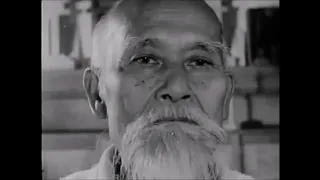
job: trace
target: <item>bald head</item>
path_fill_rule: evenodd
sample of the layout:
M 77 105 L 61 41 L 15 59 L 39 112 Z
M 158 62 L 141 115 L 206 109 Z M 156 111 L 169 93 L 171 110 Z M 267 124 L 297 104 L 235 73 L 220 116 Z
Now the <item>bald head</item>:
M 202 0 L 127 0 L 119 3 L 118 10 L 126 16 L 131 26 L 130 30 L 133 35 L 138 35 L 142 34 L 146 30 L 154 27 L 155 26 L 161 26 L 165 28 L 169 27 L 172 28 L 176 27 L 179 28 L 192 28 L 197 22 L 197 26 L 202 25 L 199 29 L 214 28 L 210 30 L 216 33 L 221 33 L 221 28 L 220 23 L 216 15 L 212 9 Z
M 148 32 L 152 30 L 168 32 L 169 31 L 180 35 L 181 30 L 186 29 L 192 30 L 199 34 L 208 34 L 208 37 L 214 42 L 222 42 L 222 26 L 217 16 L 211 7 L 203 0 L 119 0 L 114 6 L 100 21 L 96 27 L 93 34 L 94 37 L 92 65 L 97 67 L 104 68 L 110 64 L 106 65 L 104 62 L 112 59 L 118 63 L 125 50 L 130 44 L 130 40 L 136 37 L 144 37 L 148 36 Z M 105 47 L 99 52 L 97 52 L 100 47 Z M 112 57 L 112 55 L 116 55 L 116 57 Z

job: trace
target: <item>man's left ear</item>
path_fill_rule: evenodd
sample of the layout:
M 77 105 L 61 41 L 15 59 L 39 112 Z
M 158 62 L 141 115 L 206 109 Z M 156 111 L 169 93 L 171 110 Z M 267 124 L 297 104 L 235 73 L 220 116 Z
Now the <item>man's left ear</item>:
M 235 84 L 234 79 L 232 74 L 228 72 L 227 74 L 228 78 L 227 90 L 226 93 L 224 101 L 223 112 L 223 120 L 224 120 L 228 119 L 229 113 L 229 111 L 231 99 L 233 95 Z
M 91 68 L 87 68 L 84 72 L 83 77 L 83 85 L 92 113 L 96 115 L 99 119 L 106 119 L 107 117 L 107 108 L 105 103 L 101 98 L 99 95 L 99 86 L 98 88 L 99 81 L 98 77 Z

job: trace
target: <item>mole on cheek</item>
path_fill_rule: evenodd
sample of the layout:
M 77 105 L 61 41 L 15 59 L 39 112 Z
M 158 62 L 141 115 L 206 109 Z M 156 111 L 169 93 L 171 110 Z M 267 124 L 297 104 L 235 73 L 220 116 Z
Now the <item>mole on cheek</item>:
M 119 72 L 123 72 L 124 70 L 124 68 L 123 67 L 119 67 Z
M 147 79 L 139 80 L 137 80 L 137 84 L 136 82 L 135 87 L 143 85 L 147 86 L 147 88 L 153 88 L 156 84 L 158 82 L 156 76 L 150 76 L 152 77 L 147 77 Z
M 195 80 L 191 83 L 197 86 L 205 86 L 206 85 L 206 81 L 204 80 Z
M 139 86 L 145 83 L 145 82 L 146 81 L 143 80 L 139 81 L 139 82 L 135 84 L 135 87 Z

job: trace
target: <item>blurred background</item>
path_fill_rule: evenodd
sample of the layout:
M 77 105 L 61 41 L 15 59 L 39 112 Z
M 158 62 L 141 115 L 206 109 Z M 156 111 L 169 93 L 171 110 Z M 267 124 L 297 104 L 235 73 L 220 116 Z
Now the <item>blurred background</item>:
M 280 45 L 279 41 L 280 21 L 280 9 L 279 0 L 207 0 L 207 2 L 217 13 L 223 25 L 225 41 L 231 49 L 231 54 L 226 59 L 226 63 L 234 74 L 236 81 L 235 95 L 232 100 L 229 119 L 221 123 L 228 133 L 228 140 L 219 150 L 221 159 L 233 169 L 251 175 L 257 179 L 279 180 L 279 147 L 280 143 L 279 134 L 280 123 L 279 118 L 279 63 Z M 43 164 L 42 171 L 45 179 L 56 179 L 77 171 L 87 169 L 97 162 L 102 152 L 109 144 L 107 133 L 108 129 L 106 121 L 99 120 L 92 115 L 86 100 L 82 86 L 82 70 L 90 64 L 91 44 L 91 35 L 93 27 L 104 13 L 108 11 L 115 0 L 42 0 L 42 7 L 42 160 Z

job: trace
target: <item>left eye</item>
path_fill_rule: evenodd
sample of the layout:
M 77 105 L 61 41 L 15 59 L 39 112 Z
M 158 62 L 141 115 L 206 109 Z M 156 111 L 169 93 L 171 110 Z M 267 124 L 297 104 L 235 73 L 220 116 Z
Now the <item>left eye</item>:
M 131 61 L 137 63 L 138 63 L 142 65 L 148 66 L 153 65 L 158 65 L 159 63 L 159 61 L 155 60 L 157 59 L 149 56 L 143 56 L 141 57 L 135 58 Z
M 201 67 L 208 66 L 213 66 L 213 63 L 207 60 L 203 59 L 195 59 L 190 61 L 186 64 L 189 66 Z

